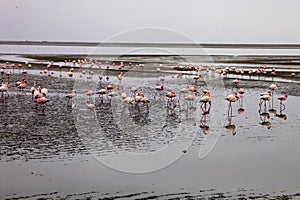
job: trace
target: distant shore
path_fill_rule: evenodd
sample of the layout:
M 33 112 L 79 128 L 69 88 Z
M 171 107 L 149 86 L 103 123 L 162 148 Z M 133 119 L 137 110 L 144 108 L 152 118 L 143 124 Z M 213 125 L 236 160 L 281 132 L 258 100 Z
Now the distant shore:
M 250 49 L 300 49 L 300 44 L 288 44 L 290 43 L 275 44 L 265 43 L 267 44 L 259 43 L 254 44 L 246 43 L 242 43 L 238 44 L 232 43 L 153 43 L 131 42 L 90 42 L 58 41 L 31 41 L 25 40 L 27 41 L 0 41 L 0 45 L 38 45 L 45 46 L 43 45 L 52 46 L 78 46 L 93 47 L 97 46 L 108 47 L 114 47 L 118 46 L 127 47 L 157 47 L 180 48 L 229 48 Z

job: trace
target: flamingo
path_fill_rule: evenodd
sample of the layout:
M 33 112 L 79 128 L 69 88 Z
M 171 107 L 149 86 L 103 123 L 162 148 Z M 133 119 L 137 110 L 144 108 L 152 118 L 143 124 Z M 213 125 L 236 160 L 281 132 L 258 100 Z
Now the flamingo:
M 104 89 L 101 89 L 96 93 L 99 94 L 99 97 L 102 103 L 103 100 L 103 96 L 108 94 L 108 92 L 107 88 L 102 88 Z
M 239 97 L 235 94 L 237 94 L 234 90 L 234 92 L 226 97 L 225 100 L 229 101 L 228 108 L 228 116 L 230 111 L 230 116 L 232 116 L 232 103 L 236 102 L 237 100 L 238 102 Z
M 119 81 L 119 83 L 121 83 L 123 76 L 123 72 L 121 72 L 117 77 Z
M 292 72 L 291 74 L 292 80 L 292 82 L 295 76 L 296 76 L 295 72 Z
M 233 84 L 236 89 L 238 84 L 239 84 L 240 80 L 239 79 L 235 79 L 234 81 L 233 79 Z
M 36 100 L 36 101 L 38 105 L 42 105 L 42 113 L 44 113 L 44 111 L 47 105 L 47 101 L 48 103 L 49 101 L 46 97 L 42 96 L 43 97 L 38 97 Z
M 27 85 L 27 81 L 23 78 L 22 77 L 21 81 L 16 83 L 17 88 L 20 92 L 21 90 L 23 94 L 26 95 L 25 88 L 26 90 Z
M 88 107 L 86 108 L 90 109 L 94 109 L 94 104 L 90 103 L 89 103 L 85 105 Z
M 103 77 L 102 75 L 98 75 L 100 76 L 98 77 L 100 82 L 100 86 L 101 85 Z
M 6 71 L 6 75 L 8 80 L 8 84 L 10 81 L 10 77 L 12 73 L 11 71 Z
M 22 64 L 18 63 L 20 64 L 17 65 L 19 69 L 19 73 L 21 73 L 20 70 L 22 68 Z
M 91 99 L 92 94 L 93 96 L 93 91 L 89 90 L 87 90 L 85 94 L 89 97 L 88 98 L 89 102 Z
M 248 73 L 250 80 L 253 74 L 253 70 L 249 70 Z
M 203 92 L 203 96 L 201 98 L 199 102 L 201 103 L 200 106 L 201 107 L 203 112 L 202 114 L 209 114 L 211 106 L 211 98 L 210 91 L 206 90 L 201 91 Z M 209 106 L 208 110 L 206 109 L 206 105 L 208 102 Z
M 167 91 L 166 97 L 168 98 L 168 102 L 167 106 L 170 107 L 172 104 L 174 107 L 174 99 L 176 96 L 176 95 L 175 91 L 169 91 L 168 93 Z
M 124 99 L 128 98 L 127 97 L 127 96 L 126 92 L 122 92 L 121 94 L 121 98 Z
M 156 93 L 155 91 L 154 99 L 156 98 L 157 92 L 160 96 L 161 98 L 161 93 L 164 89 L 164 86 L 162 85 L 160 85 L 155 87 Z
M 130 87 L 129 89 L 132 94 L 133 96 L 137 90 L 138 89 L 134 87 Z
M 197 86 L 193 86 L 190 88 L 190 92 L 191 90 L 194 94 L 198 94 L 198 91 Z
M 110 84 L 106 86 L 106 88 L 109 92 L 110 91 L 114 89 L 114 84 Z
M 6 66 L 1 66 L 0 73 L 1 71 L 1 78 L 3 81 L 3 77 L 5 73 L 5 70 Z
M 74 98 L 76 96 L 76 92 L 74 89 L 72 92 L 66 95 L 66 98 L 68 98 L 68 104 L 70 100 L 70 99 Z
M 117 96 L 119 93 L 119 91 L 117 90 L 115 91 L 111 91 L 113 92 L 108 93 L 108 95 L 110 98 L 110 103 L 112 99 L 112 98 Z
M 68 73 L 68 75 L 71 79 L 73 77 L 73 73 L 74 69 L 72 68 L 71 68 Z
M 201 75 L 197 75 L 192 78 L 195 80 L 196 83 L 201 77 Z
M 271 110 L 274 110 L 273 106 L 274 104 L 273 95 L 274 97 L 274 90 L 277 90 L 278 88 L 278 84 L 276 83 L 274 83 L 270 85 L 269 88 L 271 91 L 271 95 L 272 103 Z
M 184 95 L 184 99 L 186 96 L 186 95 L 189 91 L 189 86 L 187 86 L 185 87 L 181 89 L 180 88 L 179 95 L 179 100 L 181 96 L 180 94 L 183 93 Z
M 40 93 L 44 94 L 42 95 L 45 96 L 48 94 L 48 89 L 46 88 L 42 88 L 41 90 L 40 88 Z
M 237 92 L 241 95 L 240 96 L 239 100 L 240 106 L 241 108 L 239 109 L 242 109 L 243 112 L 243 100 L 245 91 L 244 88 L 239 88 Z
M 193 103 L 196 99 L 196 96 L 193 92 L 193 94 L 190 94 L 185 97 L 185 100 L 188 101 L 188 108 L 190 105 L 191 107 Z
M 130 104 L 134 103 L 135 99 L 134 101 L 134 97 L 127 97 L 121 102 L 125 103 Z
M 280 96 L 279 95 L 278 99 L 280 102 L 280 111 L 283 111 L 285 108 L 285 104 L 284 106 L 283 101 L 286 101 L 287 97 L 287 94 L 285 94 Z M 282 110 L 282 105 L 284 107 Z
M 8 82 L 2 82 L 0 89 L 2 96 L 2 101 L 6 100 L 5 99 L 5 94 L 6 92 L 7 96 L 9 96 L 8 91 L 9 86 Z
M 260 97 L 260 104 L 259 102 L 260 110 L 263 103 L 264 101 L 264 105 L 265 111 L 266 113 L 266 106 L 267 108 L 266 104 L 267 100 L 269 102 L 271 98 L 271 92 L 269 91 L 266 92 L 261 94 Z

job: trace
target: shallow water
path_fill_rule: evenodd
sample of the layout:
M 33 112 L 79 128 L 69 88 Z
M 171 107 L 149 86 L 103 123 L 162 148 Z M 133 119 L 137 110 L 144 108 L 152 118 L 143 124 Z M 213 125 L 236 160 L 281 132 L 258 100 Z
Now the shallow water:
M 35 105 L 28 88 L 26 96 L 17 94 L 15 86 L 10 87 L 9 97 L 0 106 L 0 198 L 17 198 L 22 199 L 53 198 L 80 199 L 89 197 L 93 198 L 150 199 L 169 199 L 176 198 L 189 199 L 216 197 L 229 199 L 246 198 L 268 198 L 275 199 L 281 197 L 295 198 L 299 196 L 300 161 L 298 152 L 300 140 L 299 110 L 300 102 L 299 83 L 295 80 L 278 77 L 272 79 L 242 76 L 239 86 L 245 88 L 243 111 L 238 112 L 239 102 L 234 102 L 232 117 L 227 115 L 228 103 L 224 100 L 225 96 L 232 93 L 232 81 L 236 76 L 221 77 L 213 71 L 201 72 L 202 78 L 196 84 L 190 71 L 181 78 L 177 78 L 177 72 L 162 66 L 162 73 L 156 72 L 152 66 L 153 60 L 148 64 L 141 56 L 140 63 L 146 63 L 145 69 L 134 69 L 124 72 L 122 83 L 117 82 L 116 72 L 103 69 L 98 71 L 88 80 L 78 72 L 70 79 L 65 71 L 54 71 L 54 77 L 38 74 L 44 67 L 40 65 L 30 71 L 26 78 L 29 86 L 33 86 L 33 78 L 39 78 L 38 84 L 49 89 L 47 97 L 50 101 L 44 113 Z M 106 97 L 100 98 L 95 94 L 90 99 L 84 94 L 87 89 L 96 91 L 113 82 L 121 94 L 124 90 L 130 96 L 129 87 L 135 86 L 150 99 L 149 105 L 137 105 L 129 106 L 123 103 L 120 96 L 114 97 L 111 101 Z M 190 106 L 179 91 L 182 87 L 197 85 L 199 91 L 209 89 L 212 96 L 211 112 L 207 115 L 203 115 L 198 102 L 202 94 L 196 97 L 196 101 Z M 268 112 L 270 117 L 265 118 L 259 114 L 259 93 L 266 91 L 271 83 L 277 81 L 280 88 L 274 92 L 274 105 L 275 113 Z M 167 107 L 167 97 L 155 93 L 154 87 L 163 82 L 166 91 L 174 90 L 178 92 L 174 102 L 176 106 Z M 284 109 L 280 111 L 280 104 L 276 98 L 283 93 L 289 94 Z M 78 95 L 69 103 L 65 97 L 73 88 Z M 12 83 L 23 77 L 16 68 L 11 78 Z M 98 77 L 99 73 L 110 78 L 108 82 L 104 80 L 99 84 Z M 86 103 L 94 103 L 95 109 L 86 108 Z M 72 103 L 77 105 L 75 110 L 71 108 Z M 165 78 L 164 82 L 160 81 L 161 76 Z M 235 130 L 228 129 L 235 126 Z

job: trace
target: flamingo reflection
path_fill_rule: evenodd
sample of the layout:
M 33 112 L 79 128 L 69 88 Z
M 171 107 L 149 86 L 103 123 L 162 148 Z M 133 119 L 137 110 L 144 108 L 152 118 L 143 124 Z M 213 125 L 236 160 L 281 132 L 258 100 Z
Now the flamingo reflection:
M 261 120 L 259 124 L 267 128 L 268 129 L 272 128 L 271 127 L 271 124 L 269 120 L 267 119 L 270 119 L 270 114 L 265 112 L 259 112 L 260 117 L 260 121 Z
M 227 125 L 224 126 L 224 128 L 225 128 L 231 132 L 234 137 L 236 134 L 236 125 L 232 123 L 232 115 L 229 115 L 228 113 L 227 117 L 227 121 L 228 121 Z
M 202 130 L 205 135 L 208 135 L 210 130 L 210 128 L 207 121 L 207 118 L 209 114 L 202 114 L 200 121 L 200 125 L 199 126 Z

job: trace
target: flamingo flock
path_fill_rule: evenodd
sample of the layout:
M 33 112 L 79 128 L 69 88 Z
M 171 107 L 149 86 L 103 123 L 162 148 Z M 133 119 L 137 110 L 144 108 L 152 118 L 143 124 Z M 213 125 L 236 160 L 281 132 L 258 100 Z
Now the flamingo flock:
M 169 87 L 165 82 L 165 78 L 161 72 L 162 64 L 158 67 L 154 66 L 160 83 L 152 88 L 151 94 L 147 94 L 140 89 L 133 86 L 126 89 L 122 87 L 124 81 L 125 69 L 125 65 L 122 61 L 119 66 L 115 64 L 109 65 L 109 62 L 105 62 L 104 72 L 99 75 L 99 89 L 95 90 L 87 89 L 84 93 L 86 97 L 86 107 L 93 110 L 96 106 L 93 102 L 93 96 L 96 95 L 100 103 L 108 103 L 110 106 L 116 97 L 120 97 L 122 104 L 127 105 L 130 116 L 141 116 L 142 113 L 149 113 L 152 101 L 165 101 L 168 115 L 175 115 L 176 108 L 180 106 L 179 100 L 186 101 L 187 110 L 191 110 L 198 107 L 203 112 L 200 120 L 202 128 L 204 128 L 206 133 L 209 128 L 207 124 L 207 118 L 211 111 L 212 101 L 211 92 L 206 88 L 199 89 L 198 82 L 204 77 L 206 72 L 210 70 L 214 71 L 216 68 L 206 66 L 196 67 L 191 65 L 185 66 L 172 66 L 173 69 L 178 70 L 177 77 L 171 76 L 175 79 L 183 79 L 183 70 L 196 71 L 196 75 L 192 76 L 192 82 L 184 87 L 176 91 Z M 16 65 L 12 64 L 1 67 L 1 75 L 2 81 L 0 90 L 3 103 L 9 96 L 9 90 L 11 77 L 14 73 L 15 66 L 17 66 L 19 72 L 23 77 L 15 83 L 16 92 L 18 96 L 26 97 L 27 89 L 27 81 L 26 76 L 31 68 L 31 64 L 27 63 L 23 64 L 20 63 Z M 239 105 L 238 113 L 241 114 L 244 110 L 244 96 L 246 92 L 244 88 L 239 87 L 241 80 L 236 77 L 232 82 L 232 88 L 231 93 L 223 98 L 228 104 L 227 108 L 228 124 L 224 127 L 231 130 L 234 136 L 236 133 L 236 126 L 232 123 L 233 111 L 233 106 L 237 101 Z M 62 77 L 61 72 L 62 67 L 68 67 L 67 75 L 71 81 L 74 77 L 75 69 L 79 68 L 80 74 L 80 78 L 86 77 L 87 80 L 91 80 L 95 73 L 92 69 L 94 66 L 102 67 L 102 63 L 98 61 L 84 60 L 65 60 L 65 65 L 59 65 L 59 69 L 60 77 Z M 259 113 L 264 123 L 268 117 L 268 112 L 274 109 L 274 94 L 278 87 L 278 83 L 274 83 L 269 86 L 269 90 L 259 95 Z M 44 115 L 47 107 L 47 103 L 51 100 L 47 99 L 48 89 L 40 86 L 38 79 L 33 79 L 34 85 L 29 89 L 32 95 L 32 99 L 36 104 L 36 109 L 41 111 Z M 242 76 L 245 74 L 245 70 L 241 69 L 225 67 L 225 69 L 218 69 L 216 72 L 226 77 L 228 73 L 233 73 Z M 74 109 L 78 107 L 72 100 L 77 97 L 77 93 L 74 89 L 69 93 L 65 93 L 66 104 Z M 255 75 L 260 76 L 267 76 L 267 71 L 266 66 L 253 70 L 248 70 L 248 74 L 250 78 Z M 283 94 L 278 97 L 280 108 L 278 116 L 283 118 L 285 107 L 284 101 L 287 101 L 287 95 Z M 44 70 L 40 71 L 40 76 L 53 76 L 54 72 L 51 69 L 55 62 L 51 61 Z M 117 83 L 109 82 L 113 76 L 108 74 L 110 70 L 115 68 L 122 71 L 115 75 Z M 144 71 L 144 64 L 137 64 L 129 63 L 129 70 L 136 66 Z M 276 77 L 276 68 L 272 68 L 269 76 Z M 294 78 L 297 74 L 293 73 L 290 76 Z M 6 69 L 11 68 L 11 70 Z

